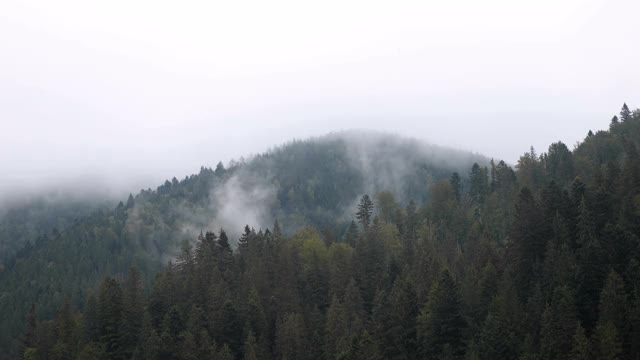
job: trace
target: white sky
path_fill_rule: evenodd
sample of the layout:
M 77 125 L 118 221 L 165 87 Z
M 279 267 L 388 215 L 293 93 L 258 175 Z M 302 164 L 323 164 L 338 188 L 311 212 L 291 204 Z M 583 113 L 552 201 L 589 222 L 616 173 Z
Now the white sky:
M 590 130 L 603 129 L 625 100 L 632 107 L 640 106 L 640 30 L 638 26 L 640 0 L 599 0 L 317 1 L 55 1 L 1 0 L 0 5 L 0 194 L 80 179 L 105 185 L 154 187 L 162 179 L 198 172 L 199 167 L 262 151 L 283 141 L 344 129 L 361 128 L 391 131 L 441 144 L 474 151 L 513 162 L 533 144 L 540 152 L 559 139 L 571 146 Z

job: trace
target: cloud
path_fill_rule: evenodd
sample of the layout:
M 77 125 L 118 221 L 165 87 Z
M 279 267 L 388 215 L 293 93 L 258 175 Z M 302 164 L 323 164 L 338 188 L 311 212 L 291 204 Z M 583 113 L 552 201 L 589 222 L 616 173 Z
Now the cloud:
M 270 211 L 277 202 L 277 188 L 265 179 L 259 179 L 250 174 L 242 172 L 233 175 L 221 185 L 211 190 L 209 207 L 215 215 L 209 223 L 208 228 L 216 230 L 222 228 L 235 238 L 239 235 L 245 225 L 257 228 L 271 227 L 274 220 Z

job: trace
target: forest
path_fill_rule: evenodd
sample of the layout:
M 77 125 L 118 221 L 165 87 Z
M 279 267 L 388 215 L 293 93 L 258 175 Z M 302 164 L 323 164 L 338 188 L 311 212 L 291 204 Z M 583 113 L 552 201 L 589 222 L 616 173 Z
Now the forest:
M 605 131 L 590 132 L 572 149 L 557 141 L 539 155 L 532 147 L 514 166 L 474 154 L 448 153 L 441 149 L 422 149 L 377 135 L 376 140 L 354 148 L 350 137 L 329 137 L 319 141 L 294 142 L 246 161 L 202 171 L 179 182 L 176 178 L 153 190 L 145 190 L 108 210 L 101 208 L 61 229 L 52 228 L 7 260 L 0 275 L 0 307 L 2 314 L 0 346 L 15 358 L 32 359 L 447 359 L 640 359 L 640 110 L 631 111 L 625 104 Z M 254 189 L 250 196 L 269 205 L 244 200 L 238 211 L 219 200 L 234 201 L 235 196 L 217 196 L 231 184 Z M 210 219 L 240 212 L 253 215 L 254 223 L 222 229 Z M 370 152 L 366 166 L 355 167 L 350 155 Z M 401 158 L 412 166 L 393 166 Z M 264 218 L 275 219 L 265 227 Z

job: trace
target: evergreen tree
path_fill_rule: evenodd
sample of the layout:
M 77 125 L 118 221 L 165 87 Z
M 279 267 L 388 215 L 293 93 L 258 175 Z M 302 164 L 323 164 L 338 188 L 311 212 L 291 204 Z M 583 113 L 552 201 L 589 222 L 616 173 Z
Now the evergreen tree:
M 369 197 L 366 193 L 361 199 L 358 208 L 356 215 L 358 222 L 362 225 L 365 230 L 368 229 L 371 222 L 371 218 L 373 211 L 374 207 L 373 203 Z
M 137 268 L 132 267 L 124 284 L 123 299 L 123 307 L 122 312 L 123 318 L 119 332 L 121 336 L 121 344 L 123 357 L 127 358 L 131 357 L 138 343 L 143 324 L 144 312 L 144 298 L 142 278 L 140 273 Z
M 621 359 L 622 351 L 622 345 L 619 334 L 614 324 L 609 322 L 603 324 L 599 324 L 594 335 L 597 345 L 597 359 L 608 360 L 617 360 Z
M 280 321 L 278 323 L 276 331 L 276 348 L 277 358 L 282 359 L 307 359 L 307 347 L 308 343 L 306 335 L 304 319 L 301 315 L 292 313 L 287 315 Z
M 448 271 L 444 270 L 441 274 L 439 280 L 434 283 L 429 295 L 429 301 L 422 310 L 418 318 L 418 338 L 420 354 L 424 358 L 433 359 L 437 359 L 445 353 L 445 348 L 449 348 L 451 352 L 456 358 L 460 358 L 464 353 L 464 347 L 463 336 L 466 326 L 465 320 L 461 312 L 461 308 L 457 286 L 455 282 Z
M 122 335 L 120 331 L 123 320 L 123 295 L 121 286 L 114 278 L 106 278 L 102 284 L 100 290 L 100 294 L 98 302 L 98 320 L 99 326 L 100 342 L 104 344 L 106 354 L 109 359 L 120 359 L 123 355 Z
M 351 221 L 350 225 L 345 236 L 345 242 L 353 247 L 355 247 L 359 234 L 357 226 L 355 222 L 356 221 Z
M 244 232 L 241 237 L 238 241 L 238 247 L 241 252 L 245 252 L 247 251 L 249 247 L 249 243 L 252 236 L 252 233 L 250 228 L 247 224 L 244 229 Z
M 449 180 L 451 187 L 453 190 L 456 201 L 460 201 L 461 191 L 461 179 L 458 173 L 454 172 Z
M 37 322 L 36 307 L 35 303 L 32 303 L 26 320 L 26 330 L 23 339 L 23 347 L 22 352 L 24 353 L 28 351 L 35 353 L 37 349 Z
M 547 359 L 565 359 L 570 356 L 577 324 L 577 315 L 572 292 L 566 285 L 555 289 L 551 303 L 547 305 L 542 317 L 541 324 L 541 331 L 540 350 L 542 358 Z
M 483 204 L 485 200 L 486 195 L 488 194 L 489 186 L 486 168 L 482 168 L 476 163 L 474 163 L 469 176 L 469 195 L 472 200 L 475 204 Z
M 244 345 L 243 358 L 245 360 L 258 360 L 258 352 L 259 354 L 257 342 L 255 337 L 251 331 L 248 335 Z
M 515 210 L 515 219 L 512 226 L 511 239 L 507 255 L 507 260 L 513 273 L 521 298 L 526 298 L 531 284 L 535 281 L 534 274 L 538 273 L 536 269 L 543 261 L 546 244 L 545 242 L 548 236 L 548 231 L 545 225 L 542 213 L 531 193 L 527 188 L 523 188 L 519 195 Z
M 631 119 L 631 112 L 629 108 L 626 103 L 623 103 L 623 105 L 620 112 L 620 120 L 623 122 L 625 122 Z
M 232 302 L 233 301 L 227 300 L 224 304 L 221 316 L 222 324 L 222 330 L 219 338 L 219 342 L 227 345 L 233 354 L 239 354 L 242 348 L 243 341 L 242 336 L 243 327 L 240 316 Z
M 359 337 L 359 340 L 353 356 L 352 358 L 356 360 L 382 360 L 383 358 L 380 354 L 378 350 L 377 345 L 373 340 L 369 333 L 365 330 Z
M 283 236 L 281 228 L 279 223 L 277 219 L 276 219 L 274 223 L 273 230 L 273 239 L 276 241 L 280 240 L 282 237 Z
M 232 351 L 229 346 L 225 343 L 220 349 L 217 354 L 216 359 L 217 360 L 234 360 L 235 358 Z
M 587 336 L 583 327 L 578 323 L 575 334 L 573 338 L 572 352 L 570 359 L 573 360 L 588 360 L 593 359 L 592 346 L 590 341 Z

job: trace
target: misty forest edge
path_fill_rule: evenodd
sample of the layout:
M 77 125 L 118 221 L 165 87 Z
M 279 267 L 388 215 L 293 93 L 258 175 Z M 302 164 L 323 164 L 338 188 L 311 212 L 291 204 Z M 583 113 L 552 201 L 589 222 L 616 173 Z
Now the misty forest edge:
M 521 157 L 515 167 L 475 155 L 451 151 L 452 164 L 447 162 L 447 150 L 430 148 L 420 154 L 418 145 L 377 135 L 377 140 L 355 148 L 347 136 L 294 142 L 226 169 L 222 165 L 132 196 L 114 208 L 82 204 L 27 207 L 5 214 L 0 225 L 3 255 L 0 277 L 0 346 L 9 358 L 40 359 L 557 359 L 640 359 L 640 110 L 631 111 L 625 104 L 606 131 L 590 132 L 572 151 L 559 141 L 539 156 L 533 149 Z M 245 215 L 257 222 L 268 215 L 278 220 L 270 228 L 253 229 L 261 224 L 222 230 L 209 228 L 213 207 L 217 217 L 232 219 Z M 245 197 L 226 196 L 232 191 L 251 190 Z M 188 236 L 200 227 L 205 228 L 196 239 Z M 231 238 L 225 230 L 239 234 Z

